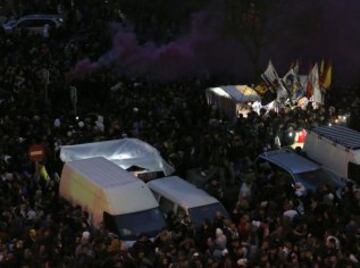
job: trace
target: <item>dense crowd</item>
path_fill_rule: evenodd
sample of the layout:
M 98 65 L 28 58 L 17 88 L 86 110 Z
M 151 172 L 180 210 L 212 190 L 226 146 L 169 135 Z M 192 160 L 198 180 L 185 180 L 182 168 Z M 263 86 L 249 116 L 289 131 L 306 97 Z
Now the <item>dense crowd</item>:
M 327 187 L 304 197 L 296 195 L 282 180 L 282 175 L 265 166 L 255 171 L 253 161 L 260 152 L 277 148 L 276 137 L 285 145 L 292 142 L 286 140 L 288 129 L 301 129 L 326 124 L 338 115 L 359 109 L 359 99 L 349 91 L 346 96 L 328 96 L 327 105 L 319 110 L 283 109 L 278 114 L 273 112 L 257 114 L 253 112 L 246 118 L 239 118 L 235 124 L 207 105 L 203 90 L 215 81 L 191 81 L 163 84 L 137 78 L 131 79 L 112 75 L 107 69 L 78 81 L 67 81 L 66 75 L 71 67 L 85 55 L 97 56 L 103 49 L 101 45 L 109 41 L 103 32 L 104 22 L 103 12 L 98 13 L 91 33 L 83 39 L 74 38 L 74 23 L 46 38 L 20 31 L 0 38 L 1 63 L 0 68 L 0 170 L 0 267 L 358 267 L 360 260 L 360 196 L 351 183 L 345 188 L 341 200 Z M 213 179 L 205 187 L 210 193 L 226 203 L 232 219 L 225 219 L 221 214 L 212 222 L 205 222 L 200 229 L 195 229 L 187 218 L 180 219 L 171 214 L 167 216 L 168 226 L 152 241 L 142 234 L 131 248 L 127 248 L 123 242 L 103 229 L 94 229 L 88 221 L 88 215 L 79 208 L 75 208 L 58 196 L 58 176 L 61 172 L 62 164 L 59 158 L 59 146 L 66 144 L 74 144 L 122 137 L 136 137 L 153 145 L 176 169 L 178 175 L 185 177 L 188 169 L 197 168 L 205 172 L 211 169 L 216 171 Z M 30 161 L 27 154 L 29 145 L 40 142 L 46 149 L 46 160 L 36 165 Z M 70 98 L 70 86 L 78 89 L 77 115 L 74 113 Z M 226 200 L 228 188 L 238 187 L 239 191 L 236 200 Z M 41 165 L 46 165 L 49 177 L 40 172 Z M 44 81 L 44 70 L 49 73 L 49 81 Z

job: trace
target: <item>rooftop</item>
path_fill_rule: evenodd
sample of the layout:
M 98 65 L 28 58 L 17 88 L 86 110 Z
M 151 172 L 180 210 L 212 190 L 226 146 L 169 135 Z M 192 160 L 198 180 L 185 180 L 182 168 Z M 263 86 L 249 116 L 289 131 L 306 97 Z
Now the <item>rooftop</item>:
M 181 177 L 172 176 L 153 180 L 147 183 L 150 188 L 151 189 L 159 193 L 166 198 L 183 206 L 187 208 L 199 207 L 210 204 L 216 203 L 219 201 L 208 194 L 204 191 L 198 188 L 194 185 L 180 178 Z
M 276 150 L 278 151 L 274 151 L 263 153 L 259 156 L 266 160 L 295 174 L 312 171 L 316 170 L 320 168 L 320 166 L 310 160 L 295 153 L 290 151 L 284 150 Z
M 360 132 L 358 132 L 349 128 L 335 125 L 337 126 L 326 126 L 314 128 L 312 131 L 317 134 L 323 137 L 339 144 L 340 144 L 348 149 L 356 150 L 360 149 Z

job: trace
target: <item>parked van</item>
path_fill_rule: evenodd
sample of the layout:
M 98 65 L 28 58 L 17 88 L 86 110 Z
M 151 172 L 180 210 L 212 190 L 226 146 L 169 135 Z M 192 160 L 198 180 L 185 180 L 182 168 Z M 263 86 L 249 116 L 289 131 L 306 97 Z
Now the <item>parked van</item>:
M 62 172 L 59 190 L 60 196 L 64 198 L 73 204 L 81 206 L 83 210 L 88 211 L 92 223 L 97 226 L 103 223 L 108 230 L 117 234 L 123 241 L 135 241 L 140 234 L 145 234 L 150 237 L 153 237 L 165 227 L 165 221 L 158 204 L 153 195 L 145 183 L 112 162 L 102 157 L 92 158 L 72 161 L 65 164 Z
M 229 217 L 227 211 L 219 201 L 194 185 L 176 176 L 171 176 L 153 180 L 147 183 L 149 187 L 154 194 L 158 202 L 163 213 L 166 214 L 172 211 L 177 215 L 180 216 L 188 215 L 195 226 L 198 227 L 206 220 L 213 220 L 219 211 L 224 216 L 228 218 Z
M 320 165 L 290 150 L 284 149 L 261 153 L 255 162 L 258 167 L 267 162 L 273 170 L 282 175 L 281 177 L 283 178 L 295 189 L 296 184 L 300 184 L 305 188 L 306 192 L 313 192 L 323 185 L 328 185 L 340 195 L 342 189 L 346 183 L 341 178 L 330 171 L 325 169 Z
M 328 126 L 313 128 L 308 134 L 305 140 L 304 149 L 308 157 L 319 163 L 327 168 L 331 170 L 339 176 L 360 182 L 360 132 L 345 127 L 333 125 L 335 126 Z

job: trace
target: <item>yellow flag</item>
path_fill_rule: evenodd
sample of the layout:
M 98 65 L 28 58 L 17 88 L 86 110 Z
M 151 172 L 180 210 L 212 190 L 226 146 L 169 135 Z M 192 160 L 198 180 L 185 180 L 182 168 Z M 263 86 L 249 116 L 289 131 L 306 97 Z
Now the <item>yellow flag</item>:
M 50 178 L 47 171 L 45 167 L 45 165 L 42 165 L 40 168 L 40 175 L 43 179 L 47 181 L 51 179 Z
M 255 91 L 259 94 L 261 95 L 265 94 L 268 90 L 268 89 L 265 84 L 262 83 L 260 84 L 255 87 Z
M 325 89 L 329 89 L 331 87 L 332 77 L 332 64 L 329 64 L 329 65 L 326 71 L 324 80 L 323 85 L 323 86 Z
M 324 60 L 322 60 L 320 66 L 320 71 L 319 69 L 320 75 L 321 76 L 324 74 L 325 64 Z

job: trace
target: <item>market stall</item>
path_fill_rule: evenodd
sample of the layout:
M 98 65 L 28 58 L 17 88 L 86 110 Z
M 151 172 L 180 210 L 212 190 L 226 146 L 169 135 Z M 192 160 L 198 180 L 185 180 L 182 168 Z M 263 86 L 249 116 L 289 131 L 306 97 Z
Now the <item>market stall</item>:
M 231 86 L 224 86 L 208 88 L 206 91 L 206 96 L 208 104 L 213 106 L 221 112 L 228 116 L 229 118 L 234 120 L 241 114 L 246 118 L 248 114 L 253 108 L 259 106 L 255 104 L 261 103 L 261 98 L 255 90 L 248 86 L 244 85 L 233 85 Z

